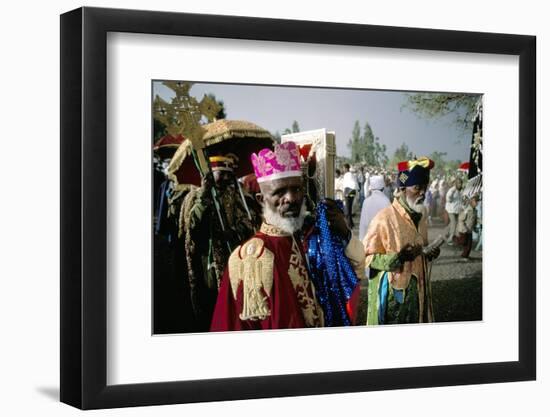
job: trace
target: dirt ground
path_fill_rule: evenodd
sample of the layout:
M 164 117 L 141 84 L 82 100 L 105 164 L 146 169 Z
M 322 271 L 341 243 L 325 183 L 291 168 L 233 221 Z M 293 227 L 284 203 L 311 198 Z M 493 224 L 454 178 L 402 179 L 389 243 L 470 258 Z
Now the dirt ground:
M 463 262 L 460 256 L 462 249 L 456 246 L 450 246 L 445 243 L 441 248 L 440 256 L 432 264 L 431 280 L 435 320 L 439 322 L 462 321 L 473 321 L 482 319 L 482 252 L 473 250 L 470 255 L 470 261 Z M 361 300 L 357 324 L 365 324 L 367 309 L 367 280 L 361 283 Z M 430 242 L 445 234 L 445 224 L 437 217 L 428 228 L 428 237 Z M 355 209 L 354 220 L 355 225 L 354 232 L 357 237 L 359 222 L 359 210 Z M 477 243 L 475 240 L 473 245 L 474 249 Z

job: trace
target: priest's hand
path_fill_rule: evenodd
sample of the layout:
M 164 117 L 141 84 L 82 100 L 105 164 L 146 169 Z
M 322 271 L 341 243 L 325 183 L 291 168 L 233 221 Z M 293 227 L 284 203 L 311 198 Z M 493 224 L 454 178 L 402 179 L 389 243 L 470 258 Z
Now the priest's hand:
M 422 253 L 422 246 L 420 245 L 415 245 L 407 244 L 402 248 L 398 254 L 398 257 L 401 262 L 401 263 L 413 261 L 418 256 Z
M 426 255 L 428 261 L 432 261 L 436 259 L 440 254 L 440 248 L 438 247 L 433 247 Z
M 327 218 L 331 232 L 344 239 L 350 239 L 351 232 L 347 225 L 345 217 L 343 213 L 339 208 L 334 200 L 330 199 L 324 199 L 327 206 Z
M 210 191 L 214 185 L 214 178 L 212 172 L 208 172 L 207 174 L 203 176 L 201 183 L 201 188 L 202 188 L 204 192 L 210 192 Z
M 212 172 L 208 172 L 202 179 L 201 182 L 201 188 L 199 191 L 200 201 L 205 205 L 212 205 L 212 189 L 215 183 L 214 178 Z

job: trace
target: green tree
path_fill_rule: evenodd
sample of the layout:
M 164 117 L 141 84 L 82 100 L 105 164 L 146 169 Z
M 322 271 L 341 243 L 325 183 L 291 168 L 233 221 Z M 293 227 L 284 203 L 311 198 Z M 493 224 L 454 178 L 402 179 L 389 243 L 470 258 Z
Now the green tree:
M 428 157 L 432 160 L 434 161 L 434 173 L 438 174 L 442 174 L 445 172 L 447 163 L 446 158 L 447 153 L 445 152 L 433 151 Z
M 428 157 L 434 161 L 434 174 L 438 175 L 445 174 L 454 174 L 462 162 L 459 160 L 450 160 L 450 161 L 446 159 L 447 153 L 445 152 L 433 151 Z
M 346 163 L 352 163 L 352 161 L 350 158 L 342 156 L 335 156 L 335 167 L 341 170 L 342 170 L 343 165 Z
M 454 115 L 453 124 L 459 128 L 469 131 L 474 127 L 472 120 L 475 115 L 478 102 L 480 99 L 480 95 L 468 94 L 458 94 L 448 93 L 444 94 L 438 93 L 416 93 L 407 95 L 406 101 L 403 107 L 408 109 L 415 113 L 421 118 L 432 119 L 441 118 L 450 115 Z
M 213 100 L 217 102 L 218 105 L 220 105 L 220 109 L 216 115 L 215 118 L 216 120 L 225 119 L 227 116 L 225 106 L 223 100 L 218 100 L 214 94 L 210 93 L 206 95 Z
M 352 136 L 347 143 L 351 153 L 351 159 L 353 163 L 363 163 L 372 166 L 384 166 L 387 164 L 388 158 L 386 154 L 386 145 L 380 143 L 380 139 L 374 136 L 373 130 L 368 122 L 365 123 L 362 136 L 359 121 L 357 120 L 354 125 L 352 132 Z
M 391 167 L 395 169 L 398 163 L 402 161 L 409 160 L 413 159 L 413 154 L 409 149 L 406 143 L 402 143 L 395 151 L 390 163 Z
M 388 159 L 386 152 L 387 149 L 385 144 L 380 144 L 380 137 L 375 137 L 372 129 L 369 123 L 366 121 L 364 128 L 363 140 L 360 146 L 361 152 L 361 160 L 368 165 L 381 167 L 387 165 Z
M 356 120 L 352 132 L 352 136 L 348 142 L 348 147 L 351 153 L 351 159 L 352 163 L 360 162 L 361 154 L 361 142 L 362 142 L 360 125 L 358 120 Z
M 379 138 L 377 137 L 376 136 L 374 143 L 374 153 L 375 165 L 380 167 L 384 167 L 387 166 L 389 159 L 386 154 L 387 148 L 385 144 L 380 144 Z
M 362 142 L 360 145 L 361 161 L 365 163 L 370 166 L 377 165 L 376 160 L 376 151 L 374 134 L 370 125 L 367 121 L 364 127 L 364 132 L 362 138 Z
M 290 128 L 286 128 L 284 129 L 282 134 L 286 135 L 287 134 L 296 133 L 300 132 L 300 128 L 298 122 L 295 120 L 294 120 Z
M 445 166 L 448 173 L 456 173 L 459 167 L 462 162 L 459 160 L 454 160 L 447 162 Z
M 160 138 L 166 135 L 167 135 L 166 125 L 164 124 L 160 121 L 155 118 L 153 120 L 153 144 L 157 142 Z
M 278 130 L 274 133 L 272 133 L 273 138 L 274 138 L 277 143 L 281 143 L 281 135 L 279 131 Z

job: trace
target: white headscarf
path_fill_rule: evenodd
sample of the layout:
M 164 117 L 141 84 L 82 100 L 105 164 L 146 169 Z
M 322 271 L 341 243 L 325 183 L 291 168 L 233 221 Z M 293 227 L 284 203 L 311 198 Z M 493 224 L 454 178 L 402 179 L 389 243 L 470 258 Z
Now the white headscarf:
M 371 221 L 376 215 L 379 211 L 391 204 L 390 200 L 388 198 L 381 190 L 373 189 L 370 196 L 364 200 L 361 212 L 360 222 L 359 229 L 359 240 L 363 241 L 366 234 Z M 382 181 L 383 183 L 383 176 Z
M 385 183 L 384 178 L 382 175 L 375 175 L 371 177 L 369 181 L 370 185 L 370 189 L 373 190 L 381 190 L 385 187 Z

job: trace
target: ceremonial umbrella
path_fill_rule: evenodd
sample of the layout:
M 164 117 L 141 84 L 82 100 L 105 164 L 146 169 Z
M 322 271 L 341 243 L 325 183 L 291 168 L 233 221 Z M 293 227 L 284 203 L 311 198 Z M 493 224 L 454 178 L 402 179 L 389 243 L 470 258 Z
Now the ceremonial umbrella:
M 234 172 L 236 177 L 239 178 L 254 172 L 250 156 L 253 153 L 258 153 L 261 149 L 268 148 L 273 149 L 274 141 L 272 136 L 268 131 L 253 123 L 245 121 L 222 119 L 204 126 L 205 132 L 203 139 L 206 153 L 210 156 L 219 155 L 230 156 L 236 159 Z
M 459 166 L 458 170 L 462 172 L 468 172 L 470 167 L 470 163 L 468 162 L 464 162 Z
M 245 121 L 227 120 L 223 119 L 200 127 L 203 133 L 201 139 L 185 140 L 179 147 L 171 160 L 167 170 L 169 178 L 177 184 L 191 184 L 200 185 L 202 175 L 209 170 L 208 164 L 205 168 L 205 159 L 212 156 L 221 156 L 232 157 L 234 161 L 234 173 L 236 178 L 244 176 L 253 172 L 253 168 L 250 158 L 250 154 L 259 152 L 263 148 L 273 149 L 273 139 L 271 134 L 266 130 L 252 123 Z M 216 189 L 212 187 L 211 191 L 222 231 L 225 231 L 226 221 L 220 207 Z M 250 220 L 252 218 L 240 182 L 234 181 Z M 227 241 L 229 252 L 232 249 Z M 195 169 L 191 169 L 194 164 Z
M 178 135 L 174 136 L 167 134 L 156 141 L 153 147 L 153 151 L 162 159 L 168 159 L 172 157 L 178 148 L 185 139 L 182 135 Z
M 201 176 L 199 168 L 195 165 L 195 160 L 192 153 L 193 149 L 191 142 L 186 138 L 179 146 L 171 159 L 167 169 L 168 177 L 177 184 L 190 184 L 200 186 L 201 184 Z
M 265 148 L 273 149 L 274 143 L 272 135 L 266 130 L 250 122 L 244 121 L 223 119 L 204 126 L 205 134 L 204 132 L 203 140 L 207 156 L 217 156 L 221 155 L 233 158 L 234 162 L 233 170 L 236 178 L 242 177 L 254 172 L 250 156 L 252 153 L 256 153 Z M 234 182 L 236 185 L 249 219 L 252 220 L 251 214 L 239 180 Z
M 253 170 L 250 155 L 258 152 L 264 148 L 273 149 L 273 137 L 268 131 L 250 122 L 244 121 L 222 119 L 203 126 L 204 133 L 202 140 L 206 156 L 231 156 L 235 161 L 234 173 L 237 178 L 250 174 Z M 200 185 L 201 178 L 200 172 L 195 163 L 193 155 L 194 150 L 190 141 L 184 140 L 175 153 L 168 168 L 169 174 L 179 183 Z

